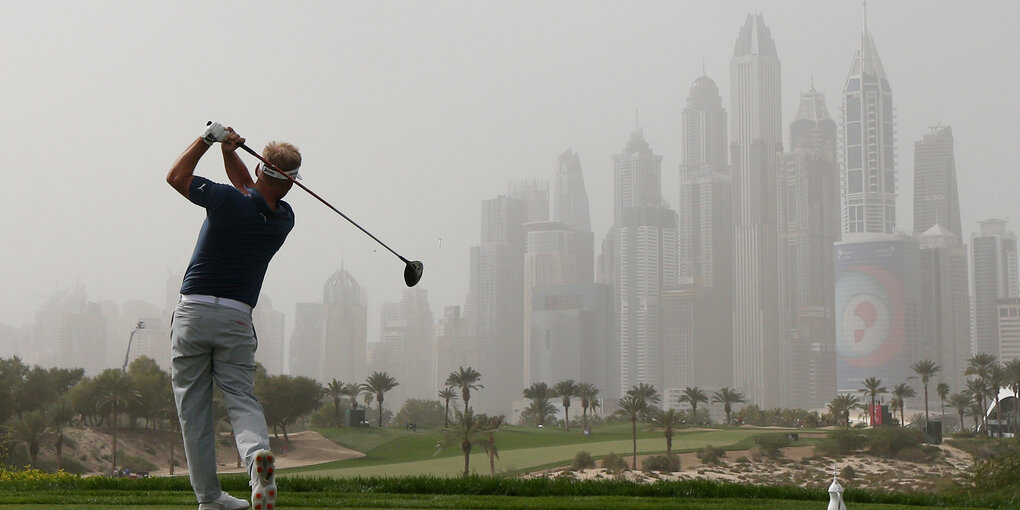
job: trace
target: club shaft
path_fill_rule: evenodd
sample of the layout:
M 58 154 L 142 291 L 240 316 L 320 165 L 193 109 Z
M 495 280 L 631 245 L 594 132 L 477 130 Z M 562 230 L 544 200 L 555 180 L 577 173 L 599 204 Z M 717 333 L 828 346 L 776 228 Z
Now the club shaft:
M 408 260 L 396 252 L 360 225 L 320 196 L 298 181 L 292 176 L 275 166 L 249 147 L 242 143 L 238 146 L 258 159 L 265 165 L 277 172 L 283 175 L 293 183 L 305 191 L 331 209 L 381 245 L 396 256 L 407 265 Z

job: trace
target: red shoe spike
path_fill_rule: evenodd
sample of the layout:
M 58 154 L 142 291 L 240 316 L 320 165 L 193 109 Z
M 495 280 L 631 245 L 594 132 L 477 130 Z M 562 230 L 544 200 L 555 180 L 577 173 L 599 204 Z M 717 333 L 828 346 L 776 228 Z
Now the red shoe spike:
M 271 496 L 275 496 L 275 491 L 270 491 L 269 494 Z
M 257 455 L 256 460 L 260 462 L 262 461 L 262 457 Z
M 267 504 L 267 509 L 271 510 L 273 507 L 273 505 L 271 504 Z
M 263 469 L 260 465 L 257 469 L 257 472 L 261 473 L 263 470 Z
M 273 461 L 273 457 L 271 456 L 270 455 L 267 459 L 267 461 L 271 462 Z
M 271 474 L 273 473 L 273 469 L 271 467 L 269 470 L 268 468 L 268 473 Z
M 260 493 L 256 493 L 256 499 L 260 499 L 262 498 L 262 494 Z
M 261 510 L 261 506 L 260 504 L 256 504 L 255 507 L 256 510 Z

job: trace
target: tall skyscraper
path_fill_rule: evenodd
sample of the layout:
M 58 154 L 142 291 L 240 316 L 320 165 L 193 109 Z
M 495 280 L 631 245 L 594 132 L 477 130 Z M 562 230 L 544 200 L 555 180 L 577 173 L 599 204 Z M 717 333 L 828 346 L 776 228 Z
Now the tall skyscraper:
M 367 297 L 365 291 L 349 271 L 342 267 L 325 282 L 323 289 L 323 341 L 321 355 L 319 382 L 327 383 L 333 378 L 340 380 L 363 380 L 369 375 L 366 368 L 367 320 Z
M 297 303 L 295 307 L 294 326 L 289 345 L 289 353 L 286 371 L 287 375 L 309 377 L 321 381 L 321 358 L 323 337 L 324 315 L 323 303 L 319 302 L 311 302 L 309 303 Z
M 964 372 L 967 366 L 967 359 L 971 356 L 970 301 L 967 268 L 967 248 L 956 233 L 950 232 L 937 223 L 920 236 L 920 264 L 921 312 L 918 359 L 930 359 L 943 367 L 936 379 L 949 383 L 953 389 L 963 388 L 966 379 Z
M 404 289 L 403 298 L 399 303 L 383 303 L 381 322 L 382 342 L 393 344 L 388 351 L 394 354 L 380 364 L 370 366 L 370 370 L 385 371 L 397 379 L 399 386 L 393 390 L 392 395 L 387 395 L 387 400 L 394 409 L 399 409 L 407 398 L 424 399 L 435 399 L 436 390 L 433 380 L 433 369 L 434 319 L 429 305 L 427 290 L 421 287 Z M 380 359 L 373 359 L 373 363 L 379 363 Z
M 514 199 L 523 200 L 527 205 L 527 218 L 526 222 L 533 222 L 548 221 L 550 212 L 549 182 L 541 179 L 528 179 L 530 180 L 512 181 L 508 183 L 508 197 Z
M 836 160 L 836 125 L 827 111 L 824 95 L 813 88 L 802 94 L 796 118 L 790 126 L 790 149 L 785 158 L 780 188 L 786 194 L 783 198 L 782 221 L 785 227 L 782 244 L 785 282 L 783 307 L 788 333 L 783 350 L 783 407 L 821 408 L 830 401 L 835 390 L 834 260 L 832 244 L 840 240 L 839 171 Z
M 962 235 L 952 130 L 950 126 L 936 126 L 920 141 L 915 143 L 914 156 L 914 231 L 918 233 L 926 232 L 937 223 L 957 235 Z
M 777 171 L 782 148 L 780 63 L 774 42 L 762 15 L 748 15 L 737 40 L 731 62 L 731 111 L 730 118 L 731 164 L 733 180 L 734 262 L 734 384 L 753 403 L 766 408 L 780 406 L 781 374 L 780 354 L 783 331 L 780 306 L 781 284 L 778 240 L 779 232 Z
M 874 376 L 894 385 L 912 375 L 910 366 L 923 351 L 919 338 L 920 298 L 919 246 L 917 240 L 897 231 L 895 204 L 896 194 L 894 113 L 890 86 L 865 19 L 860 45 L 855 53 L 844 88 L 842 105 L 841 178 L 843 234 L 842 241 L 835 246 L 836 302 L 837 389 L 841 392 L 858 390 L 865 378 Z
M 866 16 L 860 46 L 853 59 L 843 94 L 843 130 L 846 136 L 842 141 L 843 158 L 842 179 L 843 192 L 842 199 L 843 233 L 892 233 L 896 231 L 895 199 L 896 193 L 894 114 L 891 89 L 872 37 L 867 29 Z
M 1017 241 L 1015 234 L 1006 228 L 1007 221 L 1002 219 L 989 219 L 979 222 L 980 232 L 974 233 L 971 238 L 974 309 L 974 340 L 972 346 L 972 353 L 986 353 L 998 356 L 1000 352 L 996 311 L 999 300 L 1018 297 Z
M 487 397 L 478 401 L 476 411 L 511 415 L 511 401 L 518 397 L 523 388 L 523 329 L 525 228 L 529 215 L 528 201 L 500 196 L 481 203 L 481 244 L 471 248 L 469 293 L 466 310 L 471 336 L 478 340 L 478 366 L 474 368 L 481 374 Z
M 252 317 L 258 340 L 258 345 L 255 357 L 257 362 L 261 363 L 268 373 L 272 375 L 279 375 L 284 373 L 285 367 L 284 359 L 285 319 L 283 312 L 277 310 L 273 307 L 271 299 L 267 296 L 261 295 L 258 302 L 258 306 L 253 310 Z
M 552 220 L 565 224 L 569 230 L 580 232 L 591 232 L 589 201 L 586 191 L 579 155 L 569 148 L 559 156 L 554 185 Z
M 437 388 L 443 386 L 449 375 L 460 367 L 478 367 L 478 347 L 473 338 L 469 336 L 468 325 L 465 319 L 462 315 L 460 306 L 445 306 L 443 316 L 436 325 L 435 334 L 434 384 Z
M 677 220 L 678 286 L 665 288 L 662 299 L 664 385 L 662 390 L 669 404 L 675 404 L 680 393 L 688 386 L 698 386 L 710 392 L 733 385 L 733 262 L 732 184 L 727 159 L 726 115 L 717 85 L 704 74 L 693 82 L 682 117 L 684 162 L 680 165 L 679 195 Z
M 732 189 L 727 157 L 726 111 L 722 108 L 721 99 L 717 86 L 708 76 L 701 76 L 694 81 L 682 117 L 684 140 L 684 161 L 680 168 L 678 215 L 678 234 L 679 281 L 692 283 L 728 296 L 732 293 L 733 256 Z
M 632 134 L 622 153 L 614 156 L 615 195 L 616 275 L 616 299 L 619 309 L 620 392 L 640 383 L 650 384 L 663 388 L 661 302 L 661 292 L 665 286 L 673 285 L 676 280 L 676 215 L 674 211 L 664 207 L 661 195 L 661 156 L 654 154 L 639 129 Z
M 999 301 L 997 317 L 998 317 L 998 332 L 1000 343 L 999 362 L 1006 363 L 1020 358 L 1020 299 L 1016 298 L 1007 298 Z

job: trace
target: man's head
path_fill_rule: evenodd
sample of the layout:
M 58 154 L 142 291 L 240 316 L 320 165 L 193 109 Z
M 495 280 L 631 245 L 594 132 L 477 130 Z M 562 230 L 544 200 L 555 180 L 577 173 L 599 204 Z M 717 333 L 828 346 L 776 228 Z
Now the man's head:
M 302 160 L 301 155 L 297 147 L 289 143 L 273 141 L 265 147 L 262 154 L 265 159 L 294 178 L 301 178 L 298 171 Z M 285 176 L 264 165 L 260 165 L 257 177 L 259 181 L 281 192 L 281 198 L 292 186 L 292 181 Z

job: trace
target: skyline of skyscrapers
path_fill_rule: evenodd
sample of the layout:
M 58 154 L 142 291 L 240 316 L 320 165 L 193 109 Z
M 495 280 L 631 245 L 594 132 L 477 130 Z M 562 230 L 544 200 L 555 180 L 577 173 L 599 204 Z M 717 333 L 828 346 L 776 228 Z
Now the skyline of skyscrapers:
M 596 383 L 611 401 L 639 382 L 657 386 L 672 406 L 683 387 L 699 386 L 710 391 L 731 386 L 762 407 L 823 408 L 837 391 L 857 392 L 864 377 L 881 377 L 888 386 L 907 380 L 910 362 L 929 358 L 944 368 L 939 376 L 960 390 L 967 358 L 980 351 L 1007 357 L 1002 328 L 1016 323 L 1009 300 L 1017 297 L 1016 241 L 1003 220 L 986 220 L 970 242 L 972 272 L 968 271 L 968 246 L 963 243 L 952 129 L 939 124 L 914 144 L 913 233 L 901 232 L 897 225 L 896 119 L 890 83 L 865 22 L 841 95 L 839 124 L 830 115 L 821 90 L 802 91 L 784 151 L 781 66 L 775 41 L 761 14 L 751 14 L 741 27 L 730 63 L 729 111 L 715 82 L 704 73 L 693 80 L 680 119 L 683 131 L 676 211 L 663 199 L 660 155 L 652 151 L 639 125 L 613 159 L 613 221 L 596 262 L 589 201 L 579 155 L 569 148 L 556 157 L 551 188 L 544 178 L 510 182 L 504 195 L 482 201 L 480 243 L 471 248 L 470 283 L 465 303 L 443 307 L 443 316 L 434 321 L 425 288 L 410 289 L 399 303 L 385 303 L 377 318 L 368 319 L 364 288 L 342 266 L 324 285 L 322 303 L 297 303 L 290 342 L 284 343 L 285 316 L 264 299 L 256 310 L 260 360 L 270 372 L 359 382 L 372 370 L 390 371 L 402 384 L 387 401 L 432 397 L 451 371 L 469 365 L 483 374 L 484 398 L 472 399 L 480 411 L 507 414 L 527 384 L 572 378 Z M 124 354 L 118 342 L 128 315 L 157 317 L 160 311 L 115 312 L 85 299 L 72 290 L 49 303 L 37 322 L 63 322 L 61 328 L 39 325 L 37 333 L 61 364 L 86 363 L 91 374 Z M 106 335 L 103 352 L 64 351 L 64 344 Z M 155 326 L 137 337 L 147 346 L 166 328 Z M 368 321 L 379 320 L 380 338 L 367 339 Z

